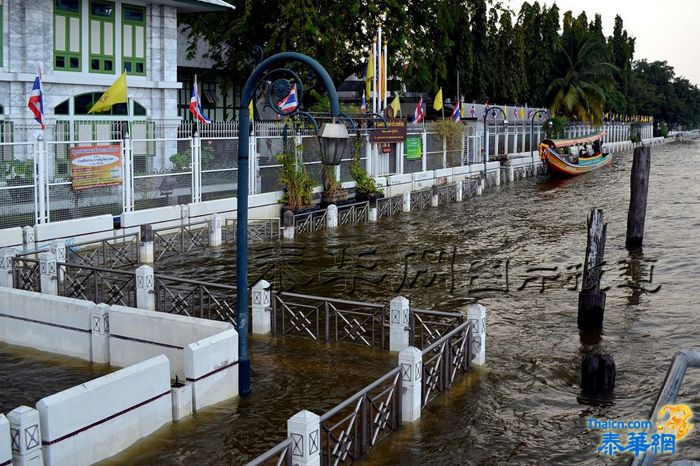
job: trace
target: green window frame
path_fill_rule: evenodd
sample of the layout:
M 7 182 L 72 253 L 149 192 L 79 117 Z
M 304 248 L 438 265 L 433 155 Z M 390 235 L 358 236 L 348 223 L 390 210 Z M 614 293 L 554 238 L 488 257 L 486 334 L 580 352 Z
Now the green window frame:
M 81 33 L 82 27 L 81 20 L 82 0 L 54 0 L 54 18 L 53 29 L 54 35 L 53 44 L 53 52 L 54 56 L 53 65 L 54 70 L 71 71 L 82 71 L 81 55 L 82 45 L 82 40 Z
M 146 56 L 147 50 L 146 43 L 147 39 L 146 30 L 146 7 L 138 6 L 127 4 L 122 4 L 122 69 L 127 71 L 129 75 L 146 76 Z
M 88 66 L 89 72 L 94 73 L 115 74 L 115 3 L 101 0 L 91 0 L 89 6 L 88 36 L 89 48 L 89 61 Z

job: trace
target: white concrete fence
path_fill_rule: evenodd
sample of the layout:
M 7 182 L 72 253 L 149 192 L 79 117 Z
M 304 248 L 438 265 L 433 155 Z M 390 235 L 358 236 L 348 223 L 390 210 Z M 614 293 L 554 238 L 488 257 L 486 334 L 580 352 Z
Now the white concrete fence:
M 35 409 L 24 406 L 0 417 L 0 465 L 12 460 L 15 465 L 78 465 L 94 463 L 117 453 L 166 424 L 238 394 L 238 335 L 232 324 L 115 306 L 100 305 L 80 300 L 0 287 L 0 341 L 87 360 L 126 368 L 39 400 Z M 170 384 L 173 378 L 182 383 Z

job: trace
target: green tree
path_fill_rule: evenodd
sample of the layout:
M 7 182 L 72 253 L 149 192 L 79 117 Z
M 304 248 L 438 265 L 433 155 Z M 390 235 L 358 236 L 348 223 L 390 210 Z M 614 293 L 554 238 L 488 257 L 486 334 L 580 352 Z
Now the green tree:
M 488 23 L 487 18 L 488 12 L 488 8 L 486 0 L 474 0 L 469 3 L 469 28 L 473 62 L 470 75 L 470 79 L 466 82 L 465 95 L 474 100 L 482 101 L 487 97 L 489 76 L 488 73 L 489 68 L 488 65 L 490 60 L 488 34 Z
M 494 54 L 496 58 L 495 66 L 496 72 L 494 77 L 495 83 L 494 97 L 497 101 L 515 103 L 520 102 L 525 93 L 525 85 L 526 81 L 524 59 L 524 38 L 521 28 L 513 29 L 511 15 L 508 10 L 503 10 L 500 15 L 498 32 L 496 37 Z

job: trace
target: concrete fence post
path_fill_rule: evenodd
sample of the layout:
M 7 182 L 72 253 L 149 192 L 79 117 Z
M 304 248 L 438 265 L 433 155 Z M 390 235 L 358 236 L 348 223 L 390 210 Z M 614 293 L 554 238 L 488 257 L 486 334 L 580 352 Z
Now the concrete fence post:
M 409 346 L 409 335 L 410 331 L 409 324 L 409 315 L 410 309 L 409 300 L 401 295 L 391 300 L 390 305 L 390 351 L 400 352 Z
M 92 309 L 91 319 L 92 323 L 91 332 L 91 361 L 95 363 L 110 363 L 109 340 L 109 312 L 110 306 L 106 304 L 102 303 L 97 305 Z
M 152 264 L 154 261 L 154 235 L 152 225 L 148 224 L 140 225 L 140 228 L 139 257 L 139 263 L 146 264 Z
M 371 222 L 377 222 L 378 218 L 378 209 L 375 202 L 375 204 L 372 208 L 370 205 L 368 212 L 368 221 Z
M 501 171 L 500 164 L 498 168 L 496 168 L 496 173 L 495 184 L 496 186 L 500 186 L 501 182 Z
M 293 239 L 295 235 L 294 216 L 293 211 L 286 211 L 283 216 L 283 228 L 282 235 L 284 239 Z
M 326 210 L 326 228 L 331 229 L 337 228 L 338 224 L 338 207 L 334 204 L 330 204 Z
M 455 200 L 457 202 L 462 202 L 463 200 L 463 182 L 464 181 L 460 180 L 456 183 L 456 187 Z
M 53 295 L 58 295 L 58 281 L 56 259 L 55 255 L 49 252 L 43 252 L 38 255 L 39 259 L 40 275 L 40 289 L 42 293 Z
M 438 207 L 439 205 L 439 201 L 438 186 L 433 184 L 432 188 L 431 207 Z
M 148 265 L 143 265 L 136 269 L 136 302 L 137 308 L 154 311 L 156 310 L 155 295 L 155 280 L 153 268 Z
M 508 175 L 507 173 L 509 183 L 513 183 L 515 179 L 515 175 L 514 168 L 512 165 L 509 165 L 508 168 Z
M 270 283 L 265 280 L 259 280 L 252 288 L 252 295 L 251 299 L 252 307 L 252 332 L 255 334 L 267 334 L 271 332 L 271 300 Z
M 66 263 L 66 249 L 65 242 L 60 240 L 55 240 L 50 243 L 49 248 L 49 252 L 53 253 L 56 258 L 56 262 L 62 263 Z M 64 270 L 58 268 L 57 278 L 61 283 L 64 278 Z
M 43 466 L 43 458 L 41 446 L 41 433 L 39 417 L 39 412 L 35 409 L 25 406 L 21 406 L 11 411 L 7 416 L 10 426 L 10 433 L 13 464 L 16 466 Z
M 479 181 L 477 185 L 476 192 L 477 195 L 482 195 L 485 187 L 486 178 L 486 174 L 484 177 L 479 179 Z
M 296 466 L 320 466 L 321 462 L 320 453 L 320 417 L 316 414 L 307 410 L 302 410 L 287 420 L 287 426 L 288 435 L 292 440 L 291 448 L 292 450 L 292 463 Z
M 402 212 L 406 213 L 411 211 L 411 192 L 404 192 L 402 195 Z
M 215 213 L 210 216 L 208 220 L 209 234 L 209 246 L 213 247 L 217 247 L 223 245 L 222 236 L 223 217 Z
M 0 413 L 0 465 L 12 465 L 12 451 L 11 444 L 10 425 L 8 420 L 4 414 Z
M 480 366 L 485 365 L 485 354 L 486 332 L 485 320 L 486 314 L 486 308 L 480 304 L 472 304 L 468 306 L 467 315 L 467 319 L 473 323 L 472 338 L 472 349 L 474 356 L 472 364 Z
M 399 365 L 401 368 L 402 386 L 401 399 L 401 418 L 402 422 L 413 422 L 419 419 L 421 415 L 422 393 L 422 352 L 418 349 L 412 346 L 404 349 L 399 353 Z
M 0 250 L 0 286 L 5 287 L 12 288 L 14 287 L 14 283 L 12 271 L 12 258 L 16 255 L 15 251 L 10 248 L 4 248 Z
M 25 226 L 22 230 L 23 244 L 23 248 L 24 252 L 33 251 L 35 248 L 35 235 L 34 228 L 29 226 Z

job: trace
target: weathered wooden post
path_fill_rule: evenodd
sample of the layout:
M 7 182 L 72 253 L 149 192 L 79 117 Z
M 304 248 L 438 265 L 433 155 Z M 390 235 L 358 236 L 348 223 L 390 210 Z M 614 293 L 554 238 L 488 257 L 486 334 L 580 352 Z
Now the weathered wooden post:
M 582 356 L 581 371 L 581 388 L 586 395 L 604 395 L 612 393 L 615 386 L 616 372 L 616 368 L 614 360 L 612 356 L 607 354 L 593 353 L 589 353 Z
M 631 176 L 631 192 L 627 223 L 626 246 L 632 249 L 642 247 L 644 231 L 648 192 L 649 179 L 651 155 L 651 148 L 647 146 L 642 146 L 634 148 L 633 162 Z
M 603 210 L 594 208 L 588 219 L 588 228 L 586 252 L 582 280 L 582 287 L 578 301 L 578 326 L 580 330 L 598 330 L 602 328 L 606 297 L 605 293 L 600 291 L 600 284 L 604 259 L 607 225 L 603 220 Z

